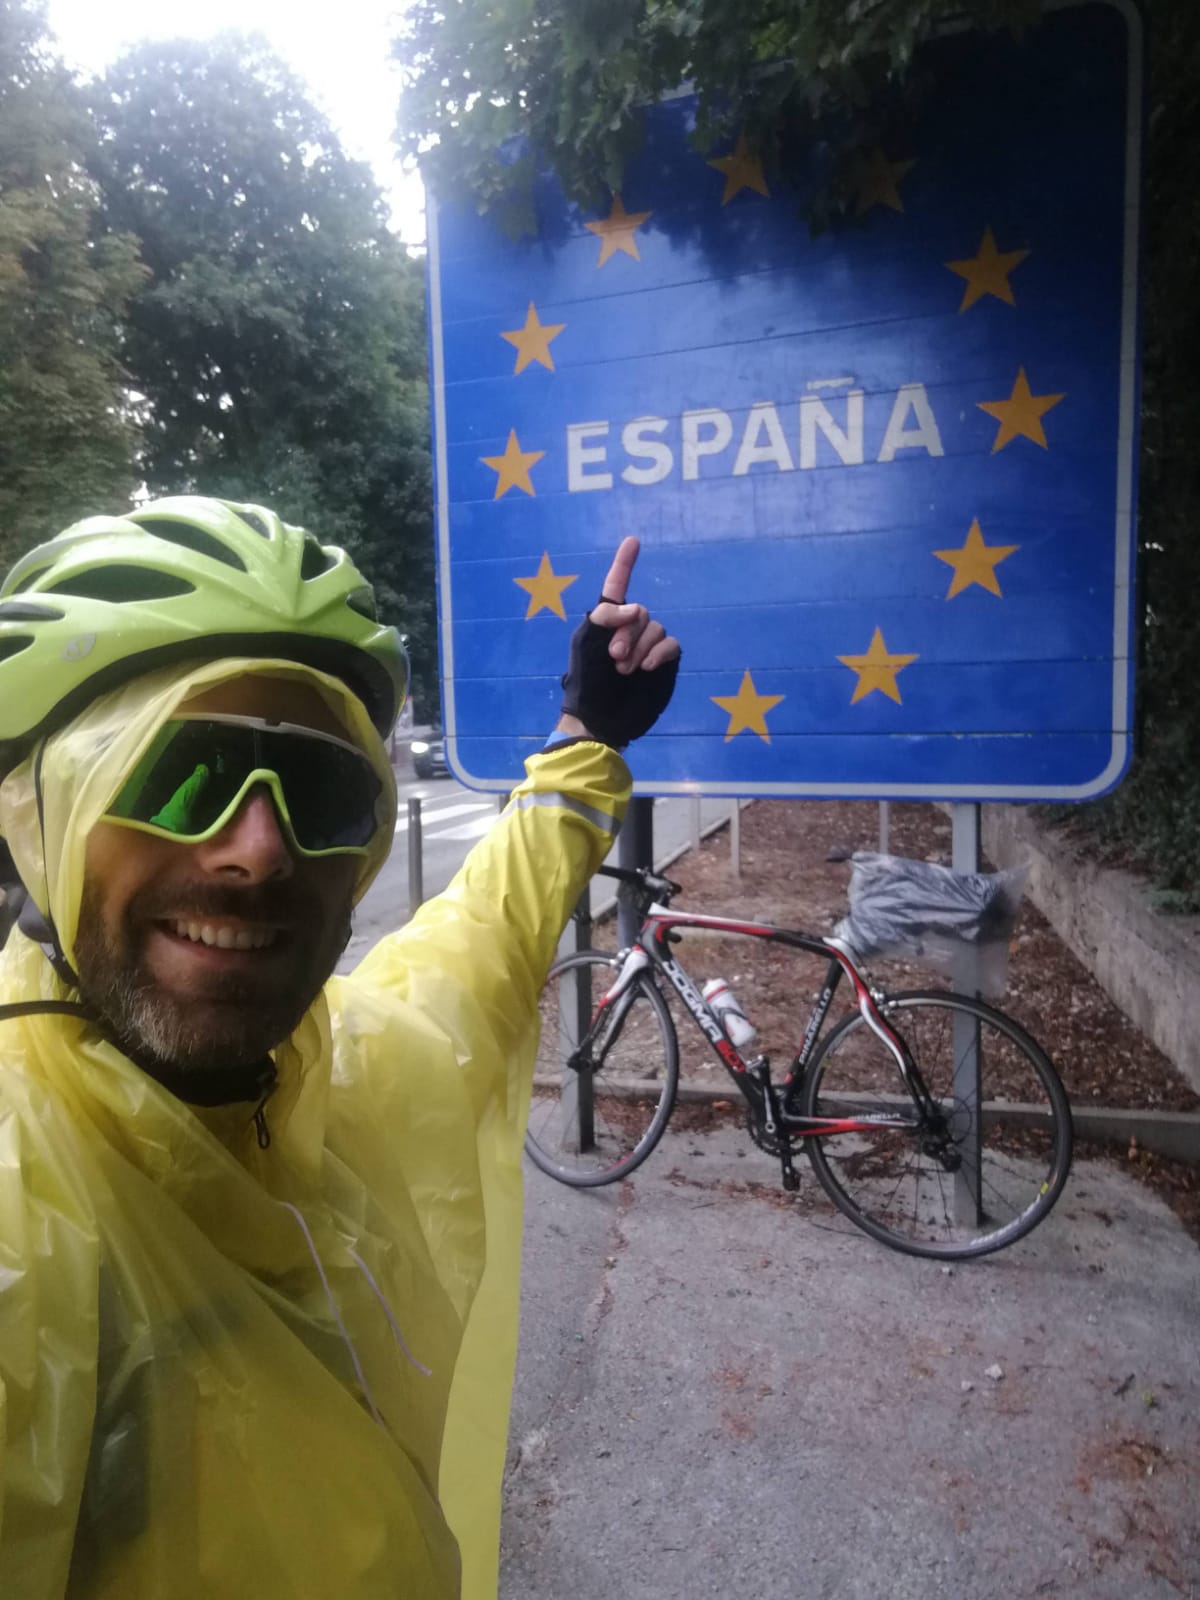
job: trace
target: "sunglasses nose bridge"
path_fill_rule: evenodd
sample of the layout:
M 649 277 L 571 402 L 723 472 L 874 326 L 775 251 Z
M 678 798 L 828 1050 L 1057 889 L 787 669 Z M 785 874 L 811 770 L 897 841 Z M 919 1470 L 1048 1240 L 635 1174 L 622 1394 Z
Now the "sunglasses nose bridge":
M 199 846 L 212 870 L 232 869 L 257 877 L 289 876 L 295 865 L 296 846 L 278 778 L 271 772 L 256 771 L 248 775 L 240 790 L 231 802 L 212 837 Z

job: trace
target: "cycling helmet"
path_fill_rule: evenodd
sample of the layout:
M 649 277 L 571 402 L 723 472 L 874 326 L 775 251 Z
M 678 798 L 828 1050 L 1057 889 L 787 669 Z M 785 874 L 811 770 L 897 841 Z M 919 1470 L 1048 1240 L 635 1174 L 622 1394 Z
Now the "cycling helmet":
M 14 765 L 38 737 L 74 717 L 89 701 L 139 673 L 186 660 L 239 656 L 287 659 L 340 677 L 362 701 L 381 736 L 388 734 L 405 699 L 407 663 L 399 634 L 377 620 L 372 590 L 346 554 L 262 507 L 183 495 L 152 502 L 123 516 L 87 518 L 24 556 L 0 585 L 0 775 Z

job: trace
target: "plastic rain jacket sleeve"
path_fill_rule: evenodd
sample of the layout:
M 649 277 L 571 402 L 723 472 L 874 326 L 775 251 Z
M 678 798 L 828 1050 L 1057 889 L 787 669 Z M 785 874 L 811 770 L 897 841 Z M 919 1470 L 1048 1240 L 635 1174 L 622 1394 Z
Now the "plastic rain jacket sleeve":
M 586 742 L 535 759 L 505 813 L 447 891 L 402 932 L 384 940 L 349 979 L 333 980 L 277 1056 L 280 1083 L 267 1108 L 272 1143 L 260 1150 L 246 1105 L 196 1111 L 165 1092 L 79 1019 L 44 1014 L 0 1022 L 0 1595 L 29 1600 L 211 1600 L 450 1598 L 460 1591 L 471 1600 L 495 1595 L 500 1490 L 515 1346 L 520 1236 L 520 1152 L 533 1055 L 537 993 L 566 915 L 610 844 L 628 794 L 628 771 L 612 751 Z M 40 823 L 30 764 L 0 786 L 0 825 L 30 886 L 73 947 L 86 837 L 133 759 L 185 695 L 235 671 L 277 671 L 268 663 L 228 664 L 141 681 L 106 698 L 44 748 Z M 15 932 L 0 956 L 0 1001 L 68 997 L 40 950 Z M 374 748 L 339 686 L 328 680 L 328 698 L 366 748 Z M 360 893 L 380 863 L 365 864 Z

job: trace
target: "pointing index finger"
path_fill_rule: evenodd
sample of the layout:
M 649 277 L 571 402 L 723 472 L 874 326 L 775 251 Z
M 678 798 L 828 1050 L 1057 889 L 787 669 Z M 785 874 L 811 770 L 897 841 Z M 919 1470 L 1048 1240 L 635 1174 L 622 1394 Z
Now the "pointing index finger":
M 627 536 L 621 541 L 602 587 L 602 599 L 619 604 L 624 604 L 630 580 L 640 549 L 640 540 L 634 536 Z

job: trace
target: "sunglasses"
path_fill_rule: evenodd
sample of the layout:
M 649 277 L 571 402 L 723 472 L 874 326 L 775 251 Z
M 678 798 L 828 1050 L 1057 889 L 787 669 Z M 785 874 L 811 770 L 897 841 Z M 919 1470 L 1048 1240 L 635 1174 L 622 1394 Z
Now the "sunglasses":
M 384 820 L 380 813 L 383 782 L 364 754 L 349 742 L 311 729 L 249 717 L 182 714 L 164 724 L 105 812 L 106 818 L 147 832 L 190 843 L 200 843 L 219 833 L 231 820 L 252 788 L 262 784 L 271 790 L 277 810 L 296 849 L 303 855 L 364 854 Z

